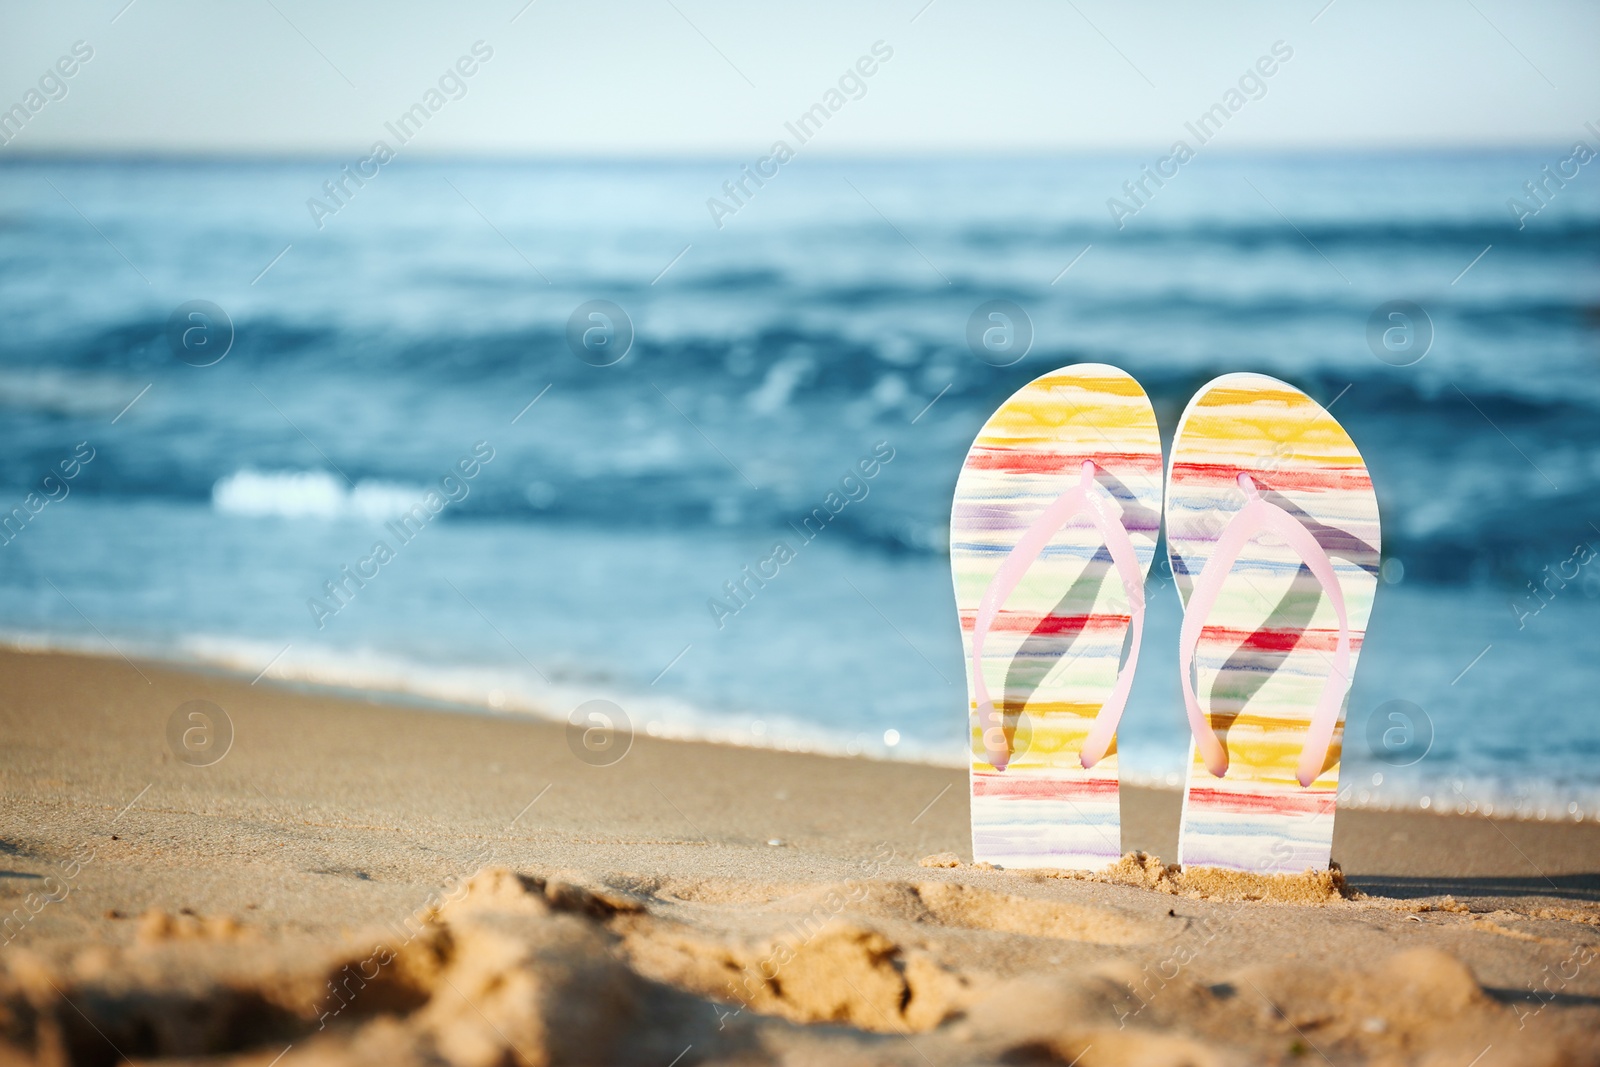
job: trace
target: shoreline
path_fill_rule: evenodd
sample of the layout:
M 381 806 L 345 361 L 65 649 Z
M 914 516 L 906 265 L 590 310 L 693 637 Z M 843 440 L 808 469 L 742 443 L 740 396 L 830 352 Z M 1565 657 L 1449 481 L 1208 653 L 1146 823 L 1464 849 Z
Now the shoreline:
M 433 712 L 537 722 L 562 726 L 566 720 L 549 708 L 527 701 L 517 706 L 494 706 L 492 694 L 477 701 L 447 680 L 418 684 L 401 676 L 387 685 L 368 672 L 352 669 L 343 679 L 319 677 L 316 668 L 301 667 L 299 676 L 277 674 L 278 660 L 272 660 L 260 674 L 243 660 L 242 651 L 208 653 L 173 645 L 170 655 L 132 645 L 131 662 L 234 681 L 251 680 L 307 697 L 385 704 Z M 837 740 L 772 742 L 747 730 L 659 725 L 651 720 L 636 735 L 656 740 L 730 747 L 738 749 L 966 771 L 963 760 L 931 758 L 927 751 L 902 757 L 885 750 L 853 751 Z M 1593 810 L 1509 810 L 1485 801 L 1492 810 L 1484 813 L 1477 799 L 1470 799 L 1458 808 L 1431 803 L 1440 790 L 1416 789 L 1393 801 L 1375 796 L 1363 802 L 1352 785 L 1350 796 L 1340 801 L 1339 811 L 1473 817 L 1520 823 L 1577 824 L 1600 821 L 1600 805 Z M 101 639 L 74 640 L 0 631 L 0 655 L 62 655 L 122 663 L 122 658 L 95 650 Z M 1176 774 L 1144 774 L 1124 771 L 1123 788 L 1182 793 Z M 596 696 L 595 686 L 552 686 L 552 693 L 576 703 Z M 692 715 L 715 717 L 686 701 L 671 697 L 654 699 L 667 706 L 682 705 Z M 422 675 L 446 680 L 456 671 L 447 667 L 426 667 Z M 599 697 L 625 700 L 638 694 L 619 689 Z M 273 652 L 263 642 L 263 663 Z

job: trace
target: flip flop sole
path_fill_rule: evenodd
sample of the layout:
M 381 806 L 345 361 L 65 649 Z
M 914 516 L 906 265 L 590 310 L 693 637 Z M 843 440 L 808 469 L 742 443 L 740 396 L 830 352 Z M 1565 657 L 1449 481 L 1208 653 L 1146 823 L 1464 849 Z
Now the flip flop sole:
M 1333 664 L 1338 627 L 1333 606 L 1295 549 L 1268 532 L 1250 540 L 1229 572 L 1201 633 L 1195 655 L 1196 691 L 1212 730 L 1229 756 L 1225 777 L 1214 777 L 1192 743 L 1178 852 L 1180 863 L 1271 873 L 1293 873 L 1329 865 L 1343 730 L 1343 710 L 1321 769 L 1309 787 L 1301 787 L 1296 770 L 1309 723 Z M 1379 514 L 1367 468 L 1346 431 L 1328 412 L 1298 389 L 1262 374 L 1229 374 L 1212 381 L 1191 400 L 1174 435 L 1166 492 L 1167 548 L 1178 591 L 1185 606 L 1223 531 L 1246 501 L 1236 476 L 1248 473 L 1263 497 L 1298 518 L 1330 558 L 1347 607 L 1351 650 L 1347 678 L 1353 676 L 1377 585 L 1380 549 Z
M 952 570 L 967 662 L 974 859 L 1006 866 L 1099 870 L 1121 856 L 1118 774 L 1115 748 L 1089 771 L 1081 767 L 1080 753 L 1096 716 L 1115 686 L 1130 615 L 1127 597 L 1102 536 L 1087 515 L 1079 515 L 1056 532 L 998 613 L 984 645 L 982 670 L 1003 718 L 1011 761 L 1000 771 L 989 762 L 978 717 L 971 660 L 974 624 L 982 595 L 1019 539 L 1062 493 L 1078 483 L 1085 459 L 1098 467 L 1097 480 L 1118 503 L 1142 573 L 1149 573 L 1159 530 L 1163 472 L 1159 433 L 1151 404 L 1138 382 L 1117 367 L 1084 363 L 1047 373 L 1013 394 L 987 421 L 970 450 L 958 479 L 950 521 Z

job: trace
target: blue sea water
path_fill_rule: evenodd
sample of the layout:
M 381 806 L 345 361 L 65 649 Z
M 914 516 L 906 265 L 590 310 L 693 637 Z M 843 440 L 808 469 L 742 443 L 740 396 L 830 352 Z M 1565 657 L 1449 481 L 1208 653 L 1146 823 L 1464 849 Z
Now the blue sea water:
M 1218 157 L 1191 163 L 1119 230 L 1105 205 L 1139 169 L 1136 159 L 854 162 L 798 159 L 717 226 L 705 204 L 739 168 L 709 163 L 563 164 L 396 161 L 317 225 L 305 203 L 338 173 L 335 163 L 10 162 L 0 166 L 0 509 L 48 500 L 0 546 L 0 631 L 10 642 L 201 662 L 283 681 L 387 691 L 469 707 L 564 717 L 586 699 L 614 700 L 642 733 L 960 764 L 966 752 L 963 674 L 945 547 L 949 501 L 962 455 L 988 412 L 1021 383 L 1055 366 L 1094 359 L 1127 368 L 1147 387 L 1167 438 L 1192 391 L 1217 373 L 1253 369 L 1286 378 L 1334 409 L 1369 461 L 1384 518 L 1384 578 L 1349 707 L 1345 777 L 1353 801 L 1573 818 L 1600 808 L 1600 358 L 1600 183 L 1583 173 L 1519 228 L 1507 204 L 1552 156 L 1533 152 L 1420 156 Z M 1158 571 L 1138 679 L 1119 742 L 1127 774 L 1176 783 L 1188 747 L 1176 673 L 1177 596 Z M 1031 322 L 1031 349 L 1004 368 L 968 349 L 968 317 L 993 298 L 1015 301 Z M 620 363 L 578 359 L 568 343 L 568 318 L 593 299 L 623 308 L 634 338 Z M 1374 355 L 1368 319 L 1393 299 L 1421 305 L 1433 334 L 1421 361 Z M 195 299 L 215 302 L 232 321 L 232 347 L 177 358 L 167 336 L 173 310 Z M 390 524 L 433 488 L 442 510 L 404 538 Z M 812 540 L 800 524 L 833 493 L 850 502 Z M 324 590 L 345 566 L 373 575 L 341 604 Z M 745 579 L 782 540 L 791 554 L 762 586 Z M 874 477 L 845 482 L 877 450 Z

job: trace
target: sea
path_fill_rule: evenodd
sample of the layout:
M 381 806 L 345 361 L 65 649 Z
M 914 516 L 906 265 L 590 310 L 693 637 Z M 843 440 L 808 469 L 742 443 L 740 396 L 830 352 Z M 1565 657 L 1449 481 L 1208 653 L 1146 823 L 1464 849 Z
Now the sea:
M 0 630 L 11 646 L 84 650 L 131 661 L 173 661 L 273 684 L 374 694 L 467 714 L 536 715 L 583 724 L 597 707 L 620 732 L 958 766 L 968 758 L 964 677 L 946 548 L 951 491 L 966 449 L 987 415 L 1023 382 L 1061 365 L 1093 360 L 1126 368 L 1149 392 L 1167 441 L 1188 398 L 1213 375 L 1249 369 L 1285 378 L 1333 410 L 1369 463 L 1383 518 L 1383 578 L 1347 711 L 1344 803 L 1559 819 L 1600 818 L 1600 175 L 1538 185 L 1564 149 L 1414 154 L 1214 155 L 1154 186 L 1135 158 L 795 159 L 758 185 L 735 162 L 396 160 L 357 184 L 336 160 L 0 159 Z M 1150 577 L 1142 661 L 1118 742 L 1124 774 L 1140 782 L 1179 784 L 1188 744 L 1175 661 L 1180 602 L 1161 566 Z

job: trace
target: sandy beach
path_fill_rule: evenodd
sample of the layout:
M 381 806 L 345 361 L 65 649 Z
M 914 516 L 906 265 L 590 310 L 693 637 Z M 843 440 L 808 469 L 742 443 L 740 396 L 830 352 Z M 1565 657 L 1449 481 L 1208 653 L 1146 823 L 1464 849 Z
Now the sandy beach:
M 1600 825 L 1344 810 L 1333 847 L 1344 876 L 1254 884 L 1165 869 L 1153 858 L 1175 854 L 1177 793 L 1124 789 L 1125 848 L 1146 853 L 1099 880 L 972 867 L 965 774 L 942 768 L 637 738 L 620 762 L 594 767 L 575 758 L 560 723 L 372 702 L 117 658 L 0 652 L 4 832 L 1 844 L 0 1063 L 83 1064 L 161 1061 L 299 1064 L 791 1063 L 1332 1064 L 1600 1064 Z M 180 762 L 167 740 L 173 710 L 194 699 L 225 708 L 235 734 L 226 756 L 206 767 Z

